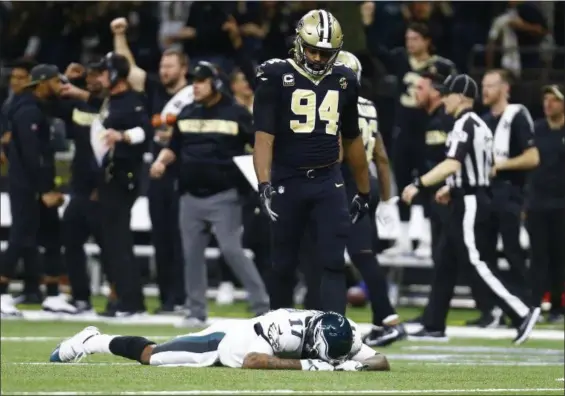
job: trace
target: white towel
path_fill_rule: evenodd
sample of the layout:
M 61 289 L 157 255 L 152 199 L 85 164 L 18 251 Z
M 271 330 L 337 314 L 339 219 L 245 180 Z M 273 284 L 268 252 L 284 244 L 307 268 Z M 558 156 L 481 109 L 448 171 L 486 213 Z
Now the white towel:
M 521 110 L 527 118 L 531 128 L 533 131 L 533 121 L 529 112 L 526 107 L 521 104 L 509 104 L 505 109 L 497 126 L 494 135 L 494 163 L 497 164 L 506 161 L 509 157 L 511 133 L 511 125 L 515 116 L 516 116 Z
M 516 9 L 506 10 L 506 12 L 494 20 L 489 31 L 489 40 L 497 40 L 502 34 L 502 58 L 501 63 L 502 67 L 511 71 L 517 76 L 520 76 L 521 72 L 521 59 L 519 51 L 517 36 L 513 29 L 509 26 L 509 22 L 518 16 Z

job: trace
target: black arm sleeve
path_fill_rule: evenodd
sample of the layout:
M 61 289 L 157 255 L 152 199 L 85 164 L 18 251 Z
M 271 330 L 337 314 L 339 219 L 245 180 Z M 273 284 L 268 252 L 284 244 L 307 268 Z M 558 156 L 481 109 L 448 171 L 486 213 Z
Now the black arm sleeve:
M 16 147 L 20 154 L 24 167 L 27 171 L 31 184 L 35 186 L 36 191 L 42 194 L 51 190 L 53 183 L 53 176 L 50 167 L 42 167 L 42 157 L 41 142 L 39 138 L 39 132 L 37 129 L 42 125 L 43 117 L 39 109 L 34 107 L 28 107 L 16 112 L 13 118 L 13 121 L 16 133 L 13 137 Z
M 354 82 L 349 82 L 350 90 L 348 93 L 347 102 L 344 107 L 342 112 L 342 116 L 341 133 L 342 137 L 346 139 L 354 139 L 360 135 L 359 125 L 358 102 L 358 86 L 356 81 Z
M 174 125 L 171 138 L 169 142 L 168 148 L 173 151 L 175 155 L 177 158 L 179 157 L 182 144 L 182 136 L 179 129 L 178 124 L 178 122 Z
M 278 94 L 274 84 L 266 77 L 259 77 L 259 84 L 255 93 L 253 108 L 253 117 L 254 125 L 256 130 L 271 134 L 276 134 L 276 112 L 277 102 L 276 98 Z
M 517 113 L 513 120 L 512 124 L 511 129 L 515 135 L 514 138 L 516 138 L 521 152 L 525 151 L 527 149 L 535 146 L 533 128 L 533 122 L 529 113 L 526 113 L 526 110 L 522 110 Z

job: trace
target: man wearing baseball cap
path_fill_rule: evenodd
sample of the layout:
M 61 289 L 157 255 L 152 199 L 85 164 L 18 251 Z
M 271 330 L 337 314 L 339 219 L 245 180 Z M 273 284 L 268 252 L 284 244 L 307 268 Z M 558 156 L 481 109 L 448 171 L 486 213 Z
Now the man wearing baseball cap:
M 541 161 L 539 166 L 531 173 L 530 182 L 526 203 L 527 207 L 527 215 L 526 224 L 529 232 L 531 249 L 530 281 L 533 305 L 539 306 L 549 283 L 551 308 L 546 321 L 553 323 L 563 323 L 564 313 L 561 298 L 565 281 L 565 247 L 563 236 L 565 232 L 565 112 L 564 108 L 565 88 L 564 84 L 555 84 L 543 87 L 543 106 L 545 117 L 537 120 L 534 124 L 534 135 L 535 143 L 540 152 Z
M 57 96 L 61 88 L 60 73 L 55 65 L 41 64 L 34 67 L 30 73 L 30 79 L 21 93 L 14 98 L 8 113 L 8 119 L 12 128 L 12 136 L 9 153 L 10 169 L 8 176 L 12 222 L 10 230 L 9 245 L 4 258 L 0 263 L 0 307 L 2 316 L 17 316 L 22 315 L 15 306 L 13 298 L 7 291 L 10 280 L 13 276 L 17 262 L 22 258 L 28 274 L 38 279 L 40 273 L 38 258 L 38 239 L 40 228 L 40 218 L 45 211 L 54 210 L 64 203 L 63 194 L 54 191 L 55 168 L 54 151 L 51 145 L 51 137 L 49 117 L 44 111 L 45 105 L 49 100 Z M 52 297 L 58 296 L 58 283 L 52 281 L 48 286 L 48 295 Z
M 482 247 L 488 238 L 490 205 L 489 190 L 493 151 L 493 133 L 480 117 L 471 110 L 478 95 L 478 86 L 472 78 L 465 74 L 450 76 L 444 83 L 446 95 L 444 101 L 446 112 L 455 117 L 455 123 L 447 139 L 447 148 L 446 159 L 404 189 L 402 199 L 409 205 L 421 189 L 439 184 L 445 180 L 447 184 L 436 191 L 436 201 L 448 205 L 449 215 L 446 226 L 446 232 L 442 233 L 435 271 L 435 276 L 428 305 L 424 313 L 423 328 L 408 338 L 422 340 L 446 340 L 445 329 L 447 315 L 460 268 L 473 268 L 475 275 L 481 283 L 492 291 L 496 302 L 512 320 L 517 332 L 514 344 L 520 344 L 527 340 L 540 314 L 540 308 L 531 308 L 524 303 L 524 297 L 512 294 L 500 279 L 493 274 L 483 259 L 484 253 Z

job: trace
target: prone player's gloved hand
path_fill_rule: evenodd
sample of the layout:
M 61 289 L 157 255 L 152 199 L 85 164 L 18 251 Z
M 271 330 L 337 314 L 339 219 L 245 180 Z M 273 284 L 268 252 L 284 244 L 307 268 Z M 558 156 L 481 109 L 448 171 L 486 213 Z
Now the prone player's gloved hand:
M 356 224 L 364 215 L 368 213 L 369 210 L 370 194 L 364 194 L 359 192 L 355 196 L 352 201 L 350 205 L 350 209 L 349 211 L 352 224 Z
M 360 362 L 351 360 L 348 360 L 341 363 L 335 367 L 335 371 L 360 371 L 365 370 L 367 366 Z
M 259 184 L 258 188 L 261 207 L 262 210 L 273 222 L 277 220 L 278 214 L 273 211 L 271 207 L 272 203 L 272 199 L 276 192 L 272 186 L 270 182 L 264 182 Z
M 333 365 L 329 363 L 319 359 L 304 359 L 300 361 L 302 366 L 302 370 L 305 371 L 334 371 L 335 369 Z

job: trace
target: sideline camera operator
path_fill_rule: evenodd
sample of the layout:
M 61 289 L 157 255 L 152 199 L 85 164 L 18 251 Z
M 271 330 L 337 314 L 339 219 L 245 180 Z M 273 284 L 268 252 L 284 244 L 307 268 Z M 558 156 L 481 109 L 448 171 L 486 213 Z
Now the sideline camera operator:
M 162 177 L 168 165 L 179 159 L 180 224 L 185 263 L 185 282 L 188 314 L 184 324 L 188 327 L 202 326 L 207 318 L 206 297 L 207 280 L 204 253 L 209 241 L 208 228 L 214 233 L 225 259 L 248 292 L 253 312 L 260 315 L 269 309 L 269 301 L 264 284 L 253 262 L 245 256 L 241 242 L 242 218 L 240 198 L 238 193 L 239 181 L 244 182 L 231 157 L 243 154 L 245 144 L 252 140 L 253 130 L 250 113 L 222 91 L 223 83 L 215 66 L 207 62 L 199 62 L 194 72 L 194 103 L 187 106 L 180 113 L 175 124 L 169 149 L 163 149 L 151 168 L 151 176 Z

